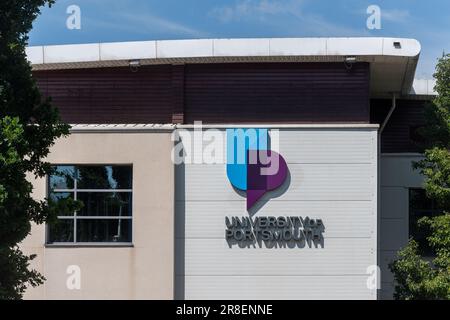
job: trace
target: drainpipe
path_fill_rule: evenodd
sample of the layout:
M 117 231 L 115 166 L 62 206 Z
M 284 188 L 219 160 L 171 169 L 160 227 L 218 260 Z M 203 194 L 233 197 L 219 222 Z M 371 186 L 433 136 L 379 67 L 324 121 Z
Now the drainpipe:
M 380 254 L 380 246 L 381 240 L 380 242 L 381 210 L 381 140 L 382 134 L 392 115 L 396 108 L 396 94 L 392 92 L 391 107 L 378 132 L 378 173 L 377 194 L 378 192 L 377 201 L 377 264 L 379 268 L 381 259 Z M 381 290 L 377 290 L 377 298 L 379 301 L 381 294 Z M 378 281 L 381 285 L 382 278 L 381 280 L 381 274 L 380 272 Z
M 391 107 L 387 115 L 380 128 L 379 133 L 380 139 L 382 134 L 391 116 L 396 108 L 396 96 L 394 92 L 392 95 L 392 100 Z

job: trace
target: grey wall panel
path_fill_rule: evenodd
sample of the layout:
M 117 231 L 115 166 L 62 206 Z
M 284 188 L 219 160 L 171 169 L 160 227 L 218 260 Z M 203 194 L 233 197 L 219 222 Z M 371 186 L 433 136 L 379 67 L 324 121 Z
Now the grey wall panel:
M 321 218 L 325 223 L 325 234 L 327 238 L 364 238 L 371 237 L 376 230 L 373 221 L 376 210 L 371 201 L 265 201 L 258 212 L 258 215 L 267 216 L 276 212 L 288 216 L 308 216 L 311 218 Z M 223 239 L 224 235 L 224 211 L 230 215 L 234 213 L 240 213 L 245 206 L 245 200 L 239 201 L 177 201 L 176 206 L 176 233 L 177 237 L 188 238 L 202 238 Z
M 283 299 L 376 299 L 376 290 L 367 288 L 367 268 L 377 264 L 377 130 L 372 128 L 300 129 L 283 129 L 279 131 L 280 142 L 277 149 L 286 160 L 289 171 L 289 178 L 279 189 L 265 195 L 251 211 L 247 213 L 245 193 L 234 189 L 227 178 L 225 164 L 186 164 L 176 167 L 176 257 L 176 297 L 190 299 Z M 285 247 L 267 248 L 263 243 L 261 247 L 240 248 L 236 245 L 230 247 L 225 238 L 225 216 L 253 217 L 264 216 L 305 216 L 322 219 L 325 226 L 324 241 L 316 247 Z
M 381 167 L 381 180 L 380 182 L 382 187 L 387 186 L 397 186 L 418 187 L 422 187 L 423 179 L 417 170 L 413 170 L 412 165 L 413 161 L 417 161 L 422 159 L 422 157 L 414 155 L 392 155 L 386 154 L 381 157 L 380 169 Z
M 384 251 L 381 253 L 380 260 L 380 266 L 382 275 L 381 278 L 381 282 L 384 283 L 392 283 L 394 279 L 393 275 L 390 271 L 388 267 L 388 266 L 392 261 L 396 259 L 397 255 L 397 251 Z
M 385 300 L 393 300 L 394 290 L 394 286 L 393 282 L 382 282 L 381 284 L 381 288 L 380 299 Z
M 373 164 L 368 163 L 338 164 L 316 164 L 310 163 L 306 164 L 288 163 L 290 177 L 281 188 L 268 195 L 273 197 L 275 201 L 312 200 L 333 200 L 370 201 L 374 196 L 374 185 L 376 181 L 376 175 L 373 171 Z M 226 166 L 221 164 L 207 165 L 185 165 L 185 173 L 186 185 L 177 184 L 179 200 L 196 201 L 208 200 L 221 201 L 232 201 L 243 200 L 242 196 L 233 189 L 226 175 Z M 280 195 L 280 189 L 288 191 Z
M 311 163 L 315 164 L 328 163 L 326 164 L 372 163 L 376 158 L 376 153 L 373 148 L 374 139 L 376 139 L 370 131 L 362 132 L 359 130 L 311 129 L 303 131 L 300 135 L 299 132 L 294 130 L 286 130 L 281 132 L 282 139 L 280 139 L 279 149 L 288 163 Z
M 270 134 L 273 138 L 269 140 L 272 145 L 271 149 L 280 152 L 288 163 L 295 164 L 353 164 L 372 163 L 377 158 L 377 152 L 372 148 L 375 138 L 371 131 L 362 131 L 358 129 L 349 128 L 345 130 L 328 128 L 305 128 L 300 131 L 297 129 L 285 129 L 278 131 L 279 140 L 277 145 L 276 140 L 277 135 L 271 131 Z M 194 146 L 192 140 L 183 139 L 183 143 L 189 159 L 193 163 L 195 157 L 201 156 L 203 149 Z M 220 151 L 222 155 L 226 155 L 226 143 L 225 139 L 218 139 L 212 132 L 223 134 L 224 130 L 215 130 L 209 130 L 205 136 L 204 147 L 210 145 L 210 139 L 216 141 L 220 140 L 222 144 Z
M 257 275 L 278 276 L 311 275 L 322 275 L 343 274 L 364 275 L 375 251 L 371 238 L 326 238 L 326 243 L 322 246 L 283 248 L 250 247 L 250 248 L 229 247 L 226 241 L 222 239 L 177 239 L 179 246 L 185 245 L 185 251 L 190 253 L 185 257 L 184 274 L 189 276 L 212 275 L 230 276 L 234 275 L 249 276 Z M 177 275 L 183 275 L 183 269 L 178 269 Z
M 405 219 L 407 215 L 408 211 L 408 188 L 404 186 L 399 186 L 397 187 L 381 187 L 380 193 L 381 201 L 381 219 Z
M 423 158 L 421 156 L 413 154 L 383 154 L 381 157 L 380 169 L 381 173 L 381 205 L 380 234 L 380 261 L 382 288 L 380 297 L 383 299 L 392 299 L 394 290 L 393 276 L 387 266 L 395 258 L 398 251 L 407 244 L 409 237 L 409 188 L 421 188 L 423 185 L 423 178 L 418 171 L 412 169 L 412 163 Z
M 381 219 L 380 234 L 381 234 L 380 238 L 382 250 L 396 250 L 406 245 L 408 240 L 408 219 Z
M 184 281 L 185 288 L 189 288 L 188 298 L 193 299 L 268 299 L 272 300 L 277 299 L 360 299 L 364 298 L 369 299 L 376 299 L 376 292 L 372 290 L 368 290 L 366 284 L 366 275 L 330 275 L 328 276 L 287 276 L 283 277 L 277 276 L 196 276 L 178 277 L 176 282 L 179 286 Z

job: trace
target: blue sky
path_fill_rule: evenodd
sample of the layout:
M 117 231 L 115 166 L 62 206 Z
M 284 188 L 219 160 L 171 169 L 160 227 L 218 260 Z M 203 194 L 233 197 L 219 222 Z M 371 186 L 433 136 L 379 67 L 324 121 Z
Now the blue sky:
M 450 1 L 446 0 L 334 0 L 157 0 L 57 0 L 52 9 L 44 8 L 41 15 L 35 22 L 30 36 L 29 45 L 38 45 L 166 39 L 213 38 L 262 37 L 316 37 L 339 36 L 382 36 L 415 38 L 422 43 L 422 53 L 416 74 L 416 78 L 431 78 L 437 57 L 441 56 L 443 51 L 450 52 Z M 366 25 L 367 14 L 366 10 L 369 5 L 378 5 L 381 9 L 381 30 L 367 30 Z M 68 15 L 65 11 L 69 5 L 78 5 L 81 10 L 81 30 L 70 30 L 65 26 Z

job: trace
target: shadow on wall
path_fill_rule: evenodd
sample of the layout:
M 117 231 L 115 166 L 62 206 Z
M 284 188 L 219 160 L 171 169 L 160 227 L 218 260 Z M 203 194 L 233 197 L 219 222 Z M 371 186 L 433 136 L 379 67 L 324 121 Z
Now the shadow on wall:
M 175 265 L 174 268 L 175 272 L 174 285 L 174 296 L 175 300 L 185 300 L 185 218 L 185 168 L 185 164 L 183 163 L 175 166 L 175 230 L 175 242 L 174 255 L 175 253 L 174 261 Z M 184 199 L 180 201 L 177 199 Z

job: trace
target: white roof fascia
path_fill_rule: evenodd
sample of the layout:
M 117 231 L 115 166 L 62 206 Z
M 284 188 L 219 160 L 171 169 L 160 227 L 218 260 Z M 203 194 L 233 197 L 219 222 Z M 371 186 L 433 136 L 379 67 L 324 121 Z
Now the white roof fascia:
M 27 48 L 28 59 L 34 65 L 44 64 L 110 61 L 136 59 L 154 59 L 231 57 L 272 57 L 295 56 L 363 56 L 378 58 L 387 57 L 408 57 L 413 58 L 419 55 L 421 48 L 420 43 L 413 39 L 366 37 L 368 38 L 278 38 L 256 39 L 207 39 L 185 40 L 166 40 L 106 43 L 63 45 L 55 45 Z M 401 48 L 396 49 L 392 44 L 396 42 L 401 42 Z
M 342 62 L 349 56 L 354 56 L 358 62 L 369 62 L 374 75 L 371 79 L 371 87 L 375 95 L 383 95 L 390 92 L 398 92 L 404 95 L 410 93 L 421 48 L 420 44 L 417 40 L 401 38 L 354 37 L 350 38 L 290 38 L 214 39 L 168 40 L 125 42 L 43 46 L 39 47 L 27 47 L 26 52 L 34 70 L 47 70 L 128 66 L 130 60 L 140 60 L 140 65 L 155 64 L 213 63 L 244 62 Z
M 436 80 L 434 79 L 414 79 L 412 87 L 409 93 L 411 95 L 435 96 L 437 95 L 437 93 L 434 89 L 434 88 L 436 84 Z

